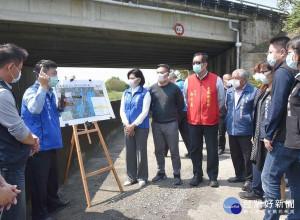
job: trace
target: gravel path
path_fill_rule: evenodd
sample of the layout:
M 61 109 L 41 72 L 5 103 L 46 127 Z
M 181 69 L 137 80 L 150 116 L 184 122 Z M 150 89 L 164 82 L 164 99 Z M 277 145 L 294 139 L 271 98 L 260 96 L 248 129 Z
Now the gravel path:
M 61 188 L 59 193 L 63 199 L 70 199 L 72 203 L 71 206 L 53 215 L 53 217 L 63 220 L 84 219 L 103 219 L 107 220 L 112 219 L 170 219 L 174 220 L 193 219 L 255 219 L 263 219 L 264 212 L 255 207 L 256 202 L 244 203 L 244 200 L 239 199 L 243 209 L 241 213 L 237 215 L 227 213 L 223 208 L 223 202 L 229 197 L 234 197 L 238 198 L 238 194 L 241 190 L 242 183 L 230 184 L 226 180 L 234 175 L 234 171 L 227 145 L 226 148 L 226 153 L 220 157 L 219 174 L 220 188 L 212 188 L 208 186 L 208 178 L 205 171 L 204 182 L 197 187 L 193 188 L 189 186 L 189 181 L 192 177 L 192 165 L 191 160 L 183 156 L 186 151 L 184 144 L 180 139 L 180 151 L 182 166 L 182 173 L 183 185 L 176 187 L 172 184 L 172 169 L 170 156 L 166 158 L 166 172 L 169 179 L 155 184 L 149 182 L 146 187 L 140 188 L 138 184 L 124 188 L 124 193 L 120 193 L 111 171 L 88 178 L 88 183 L 93 206 L 91 208 L 87 208 L 86 202 L 79 169 L 71 175 L 66 183 Z M 109 151 L 118 173 L 120 179 L 122 183 L 126 180 L 125 167 L 125 151 L 123 139 L 123 132 L 118 134 L 107 143 Z M 97 169 L 105 167 L 108 163 L 102 150 L 97 149 L 92 158 L 85 162 L 85 169 L 87 173 Z M 154 154 L 154 148 L 152 134 L 150 131 L 148 142 L 149 178 L 151 180 L 156 173 L 156 160 Z M 204 148 L 204 172 L 206 169 L 206 151 Z M 287 216 L 282 216 L 282 219 Z

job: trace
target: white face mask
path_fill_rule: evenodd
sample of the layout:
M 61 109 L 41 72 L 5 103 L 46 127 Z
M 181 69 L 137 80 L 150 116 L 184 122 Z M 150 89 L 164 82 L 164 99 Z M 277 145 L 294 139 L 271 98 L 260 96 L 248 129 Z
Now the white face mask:
M 138 78 L 134 79 L 129 79 L 127 83 L 132 89 L 136 88 L 137 86 L 135 83 Z
M 232 85 L 232 80 L 227 80 L 227 82 L 225 84 L 226 86 L 231 87 Z
M 261 74 L 260 77 L 260 81 L 264 84 L 268 84 L 274 79 L 272 78 L 267 78 L 265 74 Z
M 16 83 L 20 80 L 21 76 L 21 69 L 20 72 L 16 66 L 14 67 L 19 71 L 18 76 L 17 78 L 14 78 L 12 73 L 11 72 L 10 70 L 9 72 L 13 79 L 11 83 Z
M 232 85 L 235 89 L 236 88 L 240 87 L 241 83 L 240 85 L 240 80 L 232 80 Z
M 157 81 L 160 82 L 160 83 L 165 81 L 166 80 L 165 77 L 168 73 L 167 71 L 166 73 L 162 74 L 161 73 L 157 74 Z
M 256 80 L 254 81 L 261 82 L 260 76 L 261 78 L 261 73 L 255 73 L 253 76 L 253 78 Z

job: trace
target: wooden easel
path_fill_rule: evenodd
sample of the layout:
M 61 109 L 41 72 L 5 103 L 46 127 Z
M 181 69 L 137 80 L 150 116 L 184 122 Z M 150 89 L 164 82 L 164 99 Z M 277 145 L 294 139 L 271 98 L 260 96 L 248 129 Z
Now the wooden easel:
M 74 143 L 76 145 L 78 160 L 80 168 L 83 185 L 87 202 L 89 208 L 91 205 L 91 201 L 86 178 L 89 177 L 102 173 L 106 171 L 112 170 L 117 183 L 121 193 L 122 191 L 123 193 L 123 189 L 115 169 L 111 159 L 104 140 L 98 125 L 97 122 L 93 122 L 94 126 L 94 128 L 92 129 L 88 129 L 86 124 L 84 124 L 85 129 L 82 131 L 78 131 L 78 125 L 73 125 L 73 133 L 71 141 L 71 146 L 70 150 L 64 178 L 64 182 L 66 181 L 68 174 L 72 155 L 74 147 Z M 79 135 L 83 135 L 85 134 L 88 136 L 89 144 L 91 144 L 91 139 L 89 134 L 96 132 L 97 132 L 99 139 L 104 151 L 109 164 L 109 166 L 92 172 L 87 174 L 85 172 L 82 157 L 80 145 L 79 140 Z

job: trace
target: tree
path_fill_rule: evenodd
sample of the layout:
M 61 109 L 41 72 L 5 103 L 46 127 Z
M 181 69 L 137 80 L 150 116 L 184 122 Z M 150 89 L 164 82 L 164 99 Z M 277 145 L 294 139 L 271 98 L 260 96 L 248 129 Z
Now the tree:
M 284 23 L 284 26 L 283 31 L 284 31 L 291 37 L 293 37 L 300 34 L 300 0 L 279 0 L 277 4 L 280 9 L 284 11 L 287 11 L 290 7 L 291 9 L 290 14 L 288 15 L 286 20 L 282 23 Z
M 107 89 L 110 93 L 110 91 L 114 91 L 123 92 L 126 88 L 127 90 L 127 84 L 125 82 L 121 80 L 117 77 L 113 77 L 108 80 L 107 80 L 105 84 Z
M 185 80 L 189 75 L 189 71 L 187 70 L 178 70 L 179 74 L 178 72 L 178 78 L 179 78 L 183 80 Z

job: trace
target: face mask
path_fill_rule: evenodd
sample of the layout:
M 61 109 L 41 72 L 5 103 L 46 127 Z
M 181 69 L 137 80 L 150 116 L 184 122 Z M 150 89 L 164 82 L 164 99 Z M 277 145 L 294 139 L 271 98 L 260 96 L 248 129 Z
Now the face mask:
M 129 79 L 127 83 L 128 83 L 129 86 L 133 89 L 137 87 L 137 84 L 136 86 L 135 82 L 138 78 L 134 79 Z
M 194 66 L 193 64 L 193 71 L 196 73 L 200 73 L 202 69 L 202 68 L 201 64 L 197 65 L 196 63 Z
M 287 59 L 286 57 L 286 62 L 289 67 L 296 70 L 298 69 L 297 66 L 298 66 L 298 62 L 297 61 L 293 61 L 292 59 L 294 54 L 288 54 Z
M 48 84 L 50 87 L 54 87 L 58 84 L 58 80 L 59 81 L 57 76 L 53 76 L 55 77 L 51 77 L 50 76 L 51 80 Z
M 261 73 L 255 73 L 255 75 L 253 75 L 253 76 L 255 80 L 255 81 L 260 82 L 261 82 L 260 76 L 261 78 Z
M 10 75 L 11 75 L 13 79 L 11 83 L 16 83 L 20 80 L 21 76 L 21 69 L 18 74 L 18 77 L 16 78 L 14 78 L 10 70 Z M 15 67 L 17 70 L 19 69 L 15 66 Z
M 226 86 L 231 87 L 232 85 L 232 84 L 231 80 L 228 80 L 225 84 Z
M 270 70 L 266 72 L 264 72 L 264 75 L 268 76 L 272 71 Z
M 236 88 L 240 87 L 240 80 L 232 80 L 232 84 L 234 88 Z
M 157 74 L 157 80 L 158 82 L 162 82 L 166 80 L 164 77 L 169 73 L 167 72 L 163 74 Z
M 274 59 L 274 55 L 270 53 L 269 53 L 267 57 L 267 62 L 268 62 L 270 66 L 274 67 L 275 63 L 276 63 L 276 59 Z
M 264 84 L 268 84 L 274 79 L 272 78 L 267 78 L 266 75 L 262 74 L 260 76 L 260 81 Z

